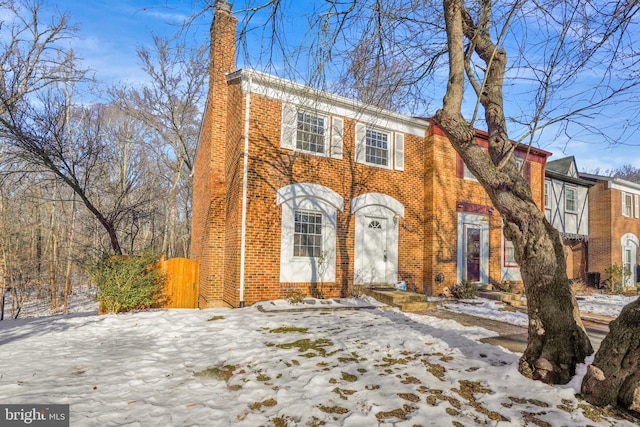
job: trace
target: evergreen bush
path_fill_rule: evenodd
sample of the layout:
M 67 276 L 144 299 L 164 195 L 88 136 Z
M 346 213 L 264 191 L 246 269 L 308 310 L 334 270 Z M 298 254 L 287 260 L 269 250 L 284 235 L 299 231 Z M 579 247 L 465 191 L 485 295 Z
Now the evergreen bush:
M 164 287 L 166 283 L 166 277 L 157 266 L 159 256 L 152 253 L 145 253 L 139 256 L 104 256 L 90 264 L 87 269 L 90 278 L 98 288 L 97 297 L 101 303 L 102 309 L 107 313 L 117 313 L 137 309 L 149 308 L 161 303 Z

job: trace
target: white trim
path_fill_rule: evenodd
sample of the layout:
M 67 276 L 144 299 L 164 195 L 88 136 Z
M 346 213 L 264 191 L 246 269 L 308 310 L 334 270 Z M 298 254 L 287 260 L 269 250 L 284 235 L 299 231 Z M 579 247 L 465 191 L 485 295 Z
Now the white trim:
M 354 269 L 354 284 L 382 283 L 378 280 L 372 281 L 376 279 L 375 274 L 371 271 L 371 260 L 365 252 L 365 239 L 368 222 L 377 219 L 384 219 L 386 224 L 385 245 L 384 250 L 386 259 L 383 283 L 392 284 L 397 281 L 398 275 L 399 218 L 404 216 L 404 206 L 391 196 L 378 193 L 366 193 L 352 199 L 351 206 L 351 211 L 355 216 Z
M 615 178 L 610 181 L 607 181 L 607 188 L 614 189 L 640 195 L 640 184 L 638 184 L 628 181 L 617 178 Z
M 396 132 L 394 138 L 394 157 L 393 162 L 395 170 L 404 171 L 404 157 L 405 151 L 404 146 L 405 148 L 404 134 Z
M 332 190 L 319 184 L 313 183 L 295 183 L 282 187 L 276 191 L 276 205 L 280 205 L 293 199 L 298 198 L 312 198 L 322 200 L 342 212 L 344 208 L 344 200 L 339 194 Z
M 331 138 L 331 147 L 330 152 L 332 158 L 341 159 L 343 158 L 343 145 L 344 119 L 337 117 L 332 117 Z
M 337 209 L 343 210 L 343 198 L 330 189 L 314 183 L 296 183 L 278 189 L 276 193 L 276 204 L 282 206 L 281 219 L 280 277 L 280 283 L 286 283 L 299 282 L 303 283 L 324 282 L 334 282 L 336 274 L 336 245 Z M 295 210 L 305 210 L 318 212 L 323 215 L 322 228 L 322 247 L 324 255 L 321 266 L 319 257 L 293 257 L 294 215 Z
M 297 83 L 253 70 L 239 70 L 227 75 L 227 82 L 241 79 L 241 90 L 291 103 L 330 115 L 334 115 L 373 124 L 382 128 L 395 130 L 423 138 L 429 126 L 427 121 L 406 116 L 392 111 L 361 103 L 347 98 L 311 88 Z
M 640 246 L 640 240 L 637 236 L 632 233 L 625 233 L 621 238 L 621 256 L 623 271 L 623 286 L 632 287 L 636 286 L 639 279 L 636 275 L 636 267 L 637 263 L 638 249 Z M 630 272 L 630 279 L 626 284 L 626 275 L 624 274 L 625 250 L 630 250 L 631 255 Z
M 489 241 L 489 221 L 482 221 L 483 215 L 464 212 L 458 212 L 457 231 L 457 272 L 456 283 L 460 283 L 463 279 L 464 257 L 464 230 L 466 225 L 472 225 L 480 228 L 480 237 L 481 241 L 480 256 L 480 283 L 486 286 L 489 282 L 489 258 L 490 254 Z
M 405 214 L 404 205 L 392 197 L 381 193 L 366 193 L 352 199 L 351 204 L 351 213 L 356 214 L 361 209 L 367 206 L 380 206 L 388 209 L 403 219 Z

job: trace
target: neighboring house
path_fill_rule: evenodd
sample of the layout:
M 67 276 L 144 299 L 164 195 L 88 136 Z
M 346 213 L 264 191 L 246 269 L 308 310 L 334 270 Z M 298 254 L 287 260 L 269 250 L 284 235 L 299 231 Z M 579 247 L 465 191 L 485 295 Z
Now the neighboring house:
M 589 270 L 600 274 L 603 280 L 606 276 L 606 270 L 614 264 L 623 268 L 623 287 L 635 287 L 640 279 L 638 271 L 638 261 L 640 241 L 640 184 L 616 178 L 580 173 L 580 177 L 594 183 L 589 192 L 590 208 Z
M 403 280 L 409 290 L 436 296 L 463 279 L 483 285 L 521 279 L 510 244 L 503 238 L 501 217 L 494 211 L 482 187 L 466 169 L 441 129 L 429 120 L 411 118 L 255 71 L 234 69 L 236 19 L 231 15 L 229 2 L 218 0 L 211 32 L 210 89 L 195 161 L 191 257 L 200 259 L 200 307 L 225 305 L 238 306 L 298 294 L 331 297 L 351 294 L 358 285 L 392 285 Z M 515 151 L 531 184 L 534 200 L 542 207 L 547 152 L 517 145 Z M 487 146 L 487 133 L 477 132 L 478 144 Z
M 594 182 L 580 178 L 574 157 L 571 156 L 547 162 L 545 173 L 545 190 L 544 205 L 546 218 L 561 233 L 565 247 L 567 266 L 567 274 L 570 279 L 580 279 L 585 280 L 588 269 L 589 213 L 589 189 L 593 186 Z

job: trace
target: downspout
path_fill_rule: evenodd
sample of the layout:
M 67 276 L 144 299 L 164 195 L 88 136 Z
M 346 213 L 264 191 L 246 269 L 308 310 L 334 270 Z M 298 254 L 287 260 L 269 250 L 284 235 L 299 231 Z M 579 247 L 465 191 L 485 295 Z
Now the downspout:
M 242 199 L 241 232 L 240 264 L 239 303 L 239 307 L 242 308 L 245 306 L 244 296 L 245 278 L 246 242 L 246 225 L 247 203 L 248 180 L 249 140 L 250 106 L 252 76 L 249 77 L 245 99 L 244 143 L 243 162 L 243 176 Z

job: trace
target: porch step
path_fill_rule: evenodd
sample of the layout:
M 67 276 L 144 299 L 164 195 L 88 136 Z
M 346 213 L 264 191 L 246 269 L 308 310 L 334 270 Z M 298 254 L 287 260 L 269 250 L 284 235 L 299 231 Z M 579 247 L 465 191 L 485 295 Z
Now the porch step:
M 386 288 L 365 288 L 364 293 L 387 305 L 398 307 L 404 312 L 413 312 L 435 310 L 437 307 L 435 302 L 428 302 L 425 295 L 412 292 L 397 290 Z
M 479 293 L 479 297 L 488 299 L 496 301 L 501 301 L 506 303 L 515 307 L 519 307 L 526 306 L 526 300 L 523 300 L 522 295 L 518 294 L 496 291 L 490 291 L 480 290 Z

